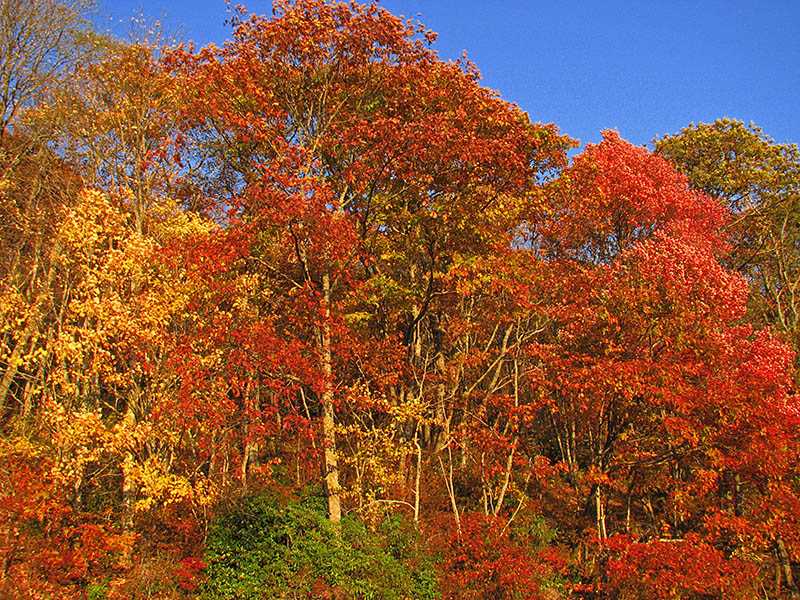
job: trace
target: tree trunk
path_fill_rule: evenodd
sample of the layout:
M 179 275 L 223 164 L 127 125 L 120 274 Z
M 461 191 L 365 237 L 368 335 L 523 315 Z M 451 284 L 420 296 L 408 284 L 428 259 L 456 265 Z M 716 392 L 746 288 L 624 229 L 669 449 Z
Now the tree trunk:
M 450 501 L 457 530 L 459 538 L 462 536 L 460 513 L 458 508 L 456 495 L 454 486 L 453 463 L 452 453 L 449 445 L 447 446 L 448 454 L 448 466 L 446 470 L 440 455 L 438 458 L 439 462 Z
M 134 455 L 130 448 L 124 452 L 122 467 L 123 480 L 122 481 L 122 522 L 123 528 L 127 531 L 133 528 L 134 505 L 136 490 L 132 472 L 134 467 L 135 462 Z M 135 427 L 135 415 L 132 406 L 128 405 L 124 419 L 125 427 L 131 430 Z
M 29 318 L 26 328 L 12 350 L 6 369 L 0 382 L 0 416 L 5 412 L 6 404 L 6 400 L 18 371 L 19 364 L 23 354 L 23 351 L 28 342 L 33 335 L 36 328 L 36 321 L 31 314 Z
M 260 466 L 260 447 L 259 442 L 253 439 L 253 420 L 258 418 L 260 407 L 260 383 L 256 382 L 253 386 L 252 382 L 247 387 L 244 400 L 244 429 L 243 433 L 244 443 L 241 472 L 242 484 L 243 488 L 247 489 L 247 483 L 248 473 L 251 465 L 256 467 Z M 252 387 L 255 387 L 255 400 L 253 397 Z
M 595 488 L 595 498 L 596 520 L 597 535 L 600 540 L 605 540 L 607 537 L 605 503 L 602 493 L 602 486 L 598 483 Z
M 800 589 L 794 579 L 790 559 L 785 547 L 783 540 L 778 536 L 776 539 L 776 548 L 781 570 L 787 587 L 791 592 L 791 598 L 800 598 Z
M 328 512 L 330 521 L 338 524 L 341 520 L 341 501 L 339 491 L 339 473 L 336 446 L 332 368 L 331 329 L 330 319 L 331 315 L 330 302 L 331 298 L 330 279 L 329 273 L 325 273 L 322 280 L 323 292 L 323 308 L 321 337 L 321 363 L 325 384 L 321 400 L 322 406 L 322 429 L 324 446 L 323 481 L 325 493 L 328 501 Z

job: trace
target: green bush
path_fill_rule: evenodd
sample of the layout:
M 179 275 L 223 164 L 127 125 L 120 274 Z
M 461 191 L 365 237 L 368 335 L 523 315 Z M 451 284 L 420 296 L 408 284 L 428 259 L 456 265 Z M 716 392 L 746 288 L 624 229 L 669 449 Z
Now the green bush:
M 309 498 L 302 502 L 278 503 L 262 495 L 246 497 L 217 519 L 209 532 L 206 555 L 207 577 L 202 590 L 204 600 L 234 600 L 321 598 L 403 600 L 409 598 L 423 600 L 437 597 L 437 572 L 431 560 L 422 552 L 414 532 L 397 519 L 387 518 L 374 532 L 352 516 L 343 518 L 340 537 L 328 521 L 320 499 Z

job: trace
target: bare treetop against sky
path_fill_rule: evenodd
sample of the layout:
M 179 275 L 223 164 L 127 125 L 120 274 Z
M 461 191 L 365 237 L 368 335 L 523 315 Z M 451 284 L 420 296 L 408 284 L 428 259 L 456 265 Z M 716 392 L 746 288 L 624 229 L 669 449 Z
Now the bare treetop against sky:
M 646 144 L 655 136 L 672 133 L 693 122 L 709 122 L 724 116 L 755 123 L 779 142 L 800 141 L 797 100 L 800 95 L 800 4 L 794 0 L 773 0 L 755 3 L 750 0 L 681 0 L 653 3 L 641 1 L 574 2 L 560 3 L 526 0 L 386 0 L 380 4 L 394 14 L 417 18 L 439 35 L 435 48 L 444 59 L 458 58 L 464 49 L 481 70 L 484 84 L 527 111 L 533 121 L 554 122 L 564 132 L 585 142 L 599 142 L 602 129 L 612 128 L 635 144 Z M 100 13 L 110 18 L 114 32 L 124 34 L 126 22 L 140 10 L 145 16 L 162 20 L 168 31 L 181 27 L 185 38 L 201 45 L 211 42 L 221 44 L 230 34 L 224 0 L 99 0 Z M 244 3 L 251 12 L 270 13 L 271 4 L 262 0 Z

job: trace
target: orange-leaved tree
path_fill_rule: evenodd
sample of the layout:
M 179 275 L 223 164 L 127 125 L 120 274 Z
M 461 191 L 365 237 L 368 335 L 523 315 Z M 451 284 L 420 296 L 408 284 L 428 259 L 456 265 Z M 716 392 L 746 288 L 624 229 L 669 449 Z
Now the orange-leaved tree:
M 318 0 L 276 2 L 272 18 L 239 13 L 233 40 L 221 49 L 210 47 L 193 54 L 179 52 L 172 60 L 184 78 L 187 92 L 186 125 L 211 165 L 215 165 L 220 207 L 229 209 L 229 234 L 247 268 L 261 277 L 260 303 L 284 339 L 301 345 L 301 356 L 314 359 L 317 380 L 300 380 L 297 393 L 316 400 L 310 408 L 321 422 L 323 469 L 330 519 L 338 521 L 341 513 L 336 411 L 344 421 L 344 402 L 367 402 L 374 416 L 368 427 L 392 427 L 392 411 L 402 410 L 413 426 L 391 433 L 399 444 L 413 439 L 414 421 L 424 417 L 446 423 L 442 400 L 430 407 L 402 382 L 404 355 L 426 327 L 432 328 L 430 356 L 444 358 L 433 308 L 444 293 L 442 279 L 457 252 L 468 255 L 488 249 L 489 230 L 504 231 L 505 223 L 482 219 L 487 210 L 502 216 L 501 204 L 531 186 L 537 175 L 562 164 L 569 142 L 554 127 L 531 124 L 524 113 L 478 85 L 478 76 L 470 62 L 443 63 L 429 47 L 434 35 L 377 7 Z M 426 369 L 441 369 L 441 360 L 430 360 Z
M 711 198 L 695 193 L 665 160 L 629 144 L 610 131 L 599 145 L 589 146 L 559 178 L 547 186 L 548 203 L 538 219 L 530 249 L 543 273 L 539 302 L 548 318 L 545 333 L 527 350 L 534 359 L 527 378 L 543 416 L 540 442 L 545 456 L 563 465 L 563 475 L 541 482 L 541 491 L 552 498 L 553 517 L 600 543 L 596 548 L 611 557 L 607 574 L 622 593 L 637 585 L 626 568 L 640 560 L 675 562 L 677 554 L 689 552 L 717 564 L 719 576 L 729 579 L 711 584 L 700 571 L 681 571 L 681 594 L 709 593 L 738 586 L 744 596 L 755 593 L 755 571 L 761 559 L 746 560 L 744 556 L 766 556 L 779 534 L 769 524 L 786 523 L 785 509 L 774 505 L 772 487 L 781 486 L 782 506 L 794 505 L 798 497 L 794 477 L 799 440 L 792 428 L 798 413 L 790 388 L 791 351 L 768 332 L 737 325 L 744 312 L 748 290 L 744 279 L 723 269 L 715 257 L 724 247 L 725 210 Z M 653 566 L 652 598 L 668 587 L 672 567 L 660 570 Z M 765 436 L 776 442 L 768 450 Z

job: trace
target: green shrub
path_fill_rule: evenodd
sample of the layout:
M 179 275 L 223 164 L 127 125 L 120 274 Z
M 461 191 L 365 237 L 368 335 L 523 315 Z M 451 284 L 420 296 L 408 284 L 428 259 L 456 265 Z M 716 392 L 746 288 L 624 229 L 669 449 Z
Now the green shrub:
M 419 539 L 400 520 L 388 518 L 374 532 L 352 516 L 343 518 L 340 537 L 327 519 L 321 499 L 309 498 L 302 502 L 278 503 L 262 495 L 246 497 L 217 519 L 209 532 L 206 555 L 207 577 L 202 590 L 204 600 L 239 600 L 307 598 L 378 599 L 395 600 L 436 598 L 438 572 L 430 560 L 420 549 Z

